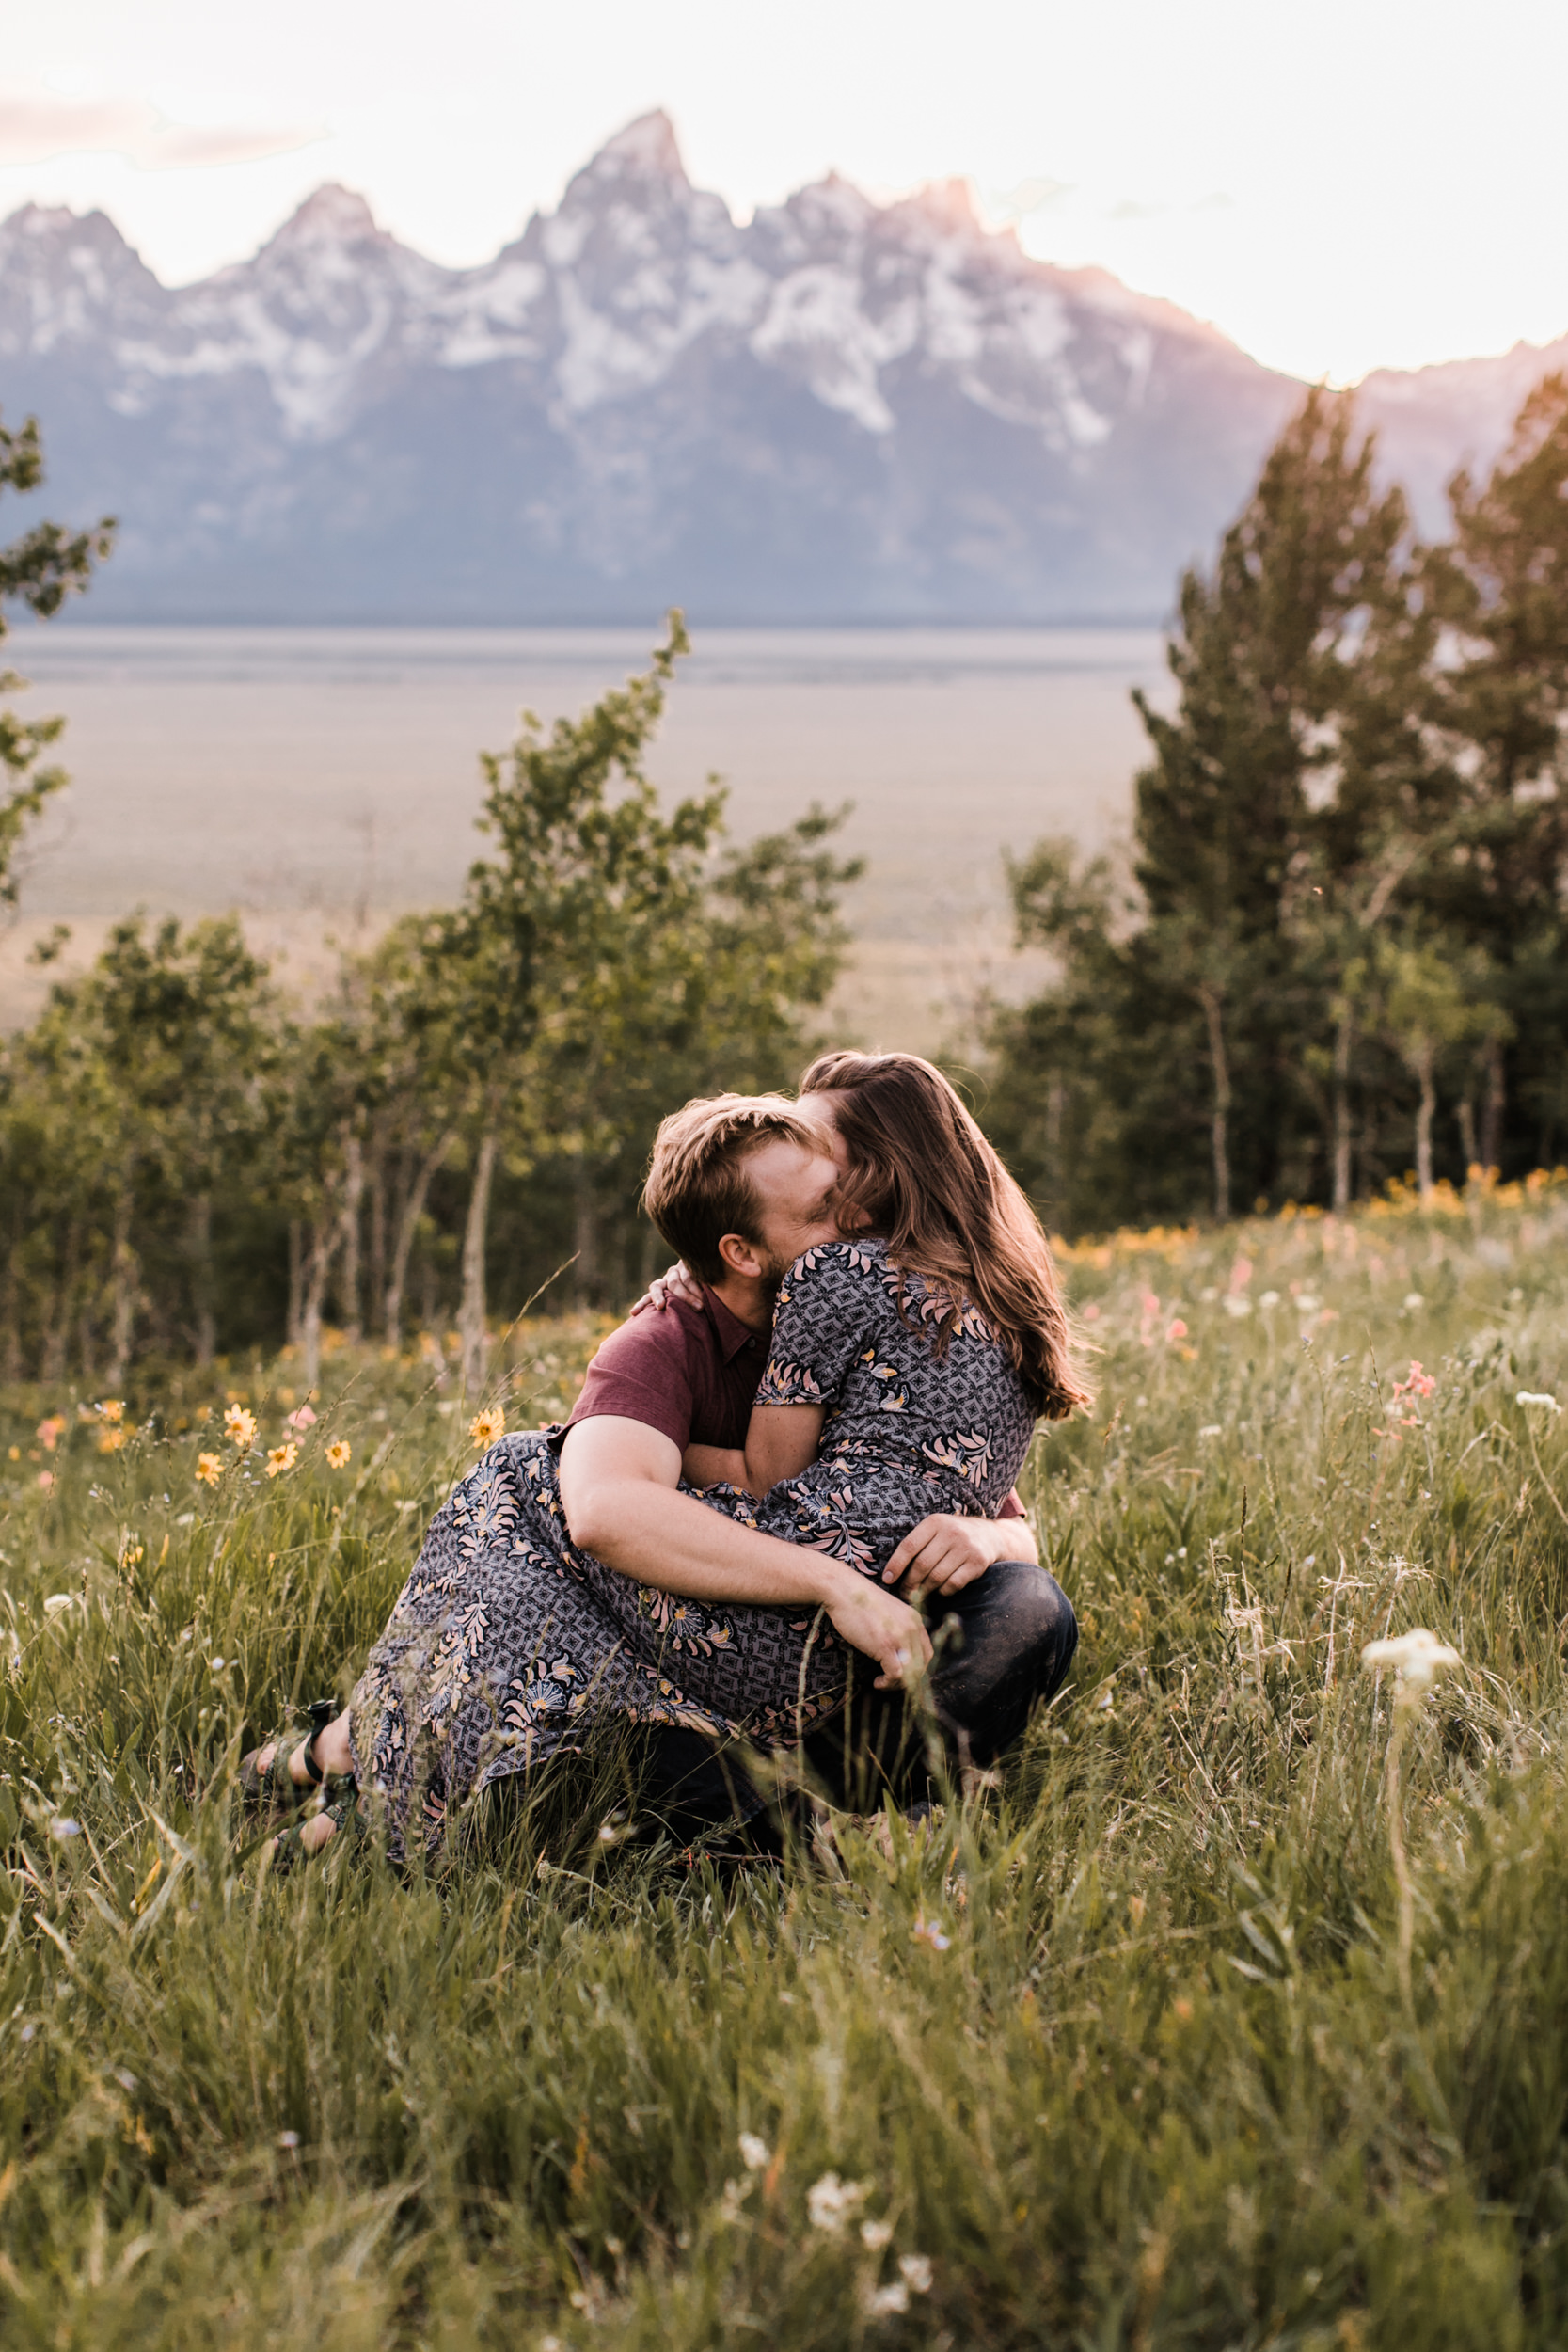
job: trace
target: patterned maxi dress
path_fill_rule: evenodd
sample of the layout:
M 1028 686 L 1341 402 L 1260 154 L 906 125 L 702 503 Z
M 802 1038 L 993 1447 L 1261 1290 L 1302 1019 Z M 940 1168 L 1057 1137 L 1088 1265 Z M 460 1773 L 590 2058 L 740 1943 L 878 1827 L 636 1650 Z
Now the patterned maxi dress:
M 358 1785 L 384 1821 L 393 1855 L 404 1853 L 410 1814 L 419 1815 L 432 1852 L 457 1814 L 484 1785 L 561 1752 L 576 1752 L 594 1723 L 672 1724 L 782 1745 L 834 1712 L 845 1689 L 845 1650 L 821 1610 L 699 1602 L 632 1582 L 572 1544 L 562 1507 L 557 1460 L 561 1430 L 509 1436 L 491 1448 L 435 1517 L 419 1558 L 352 1698 L 351 1735 Z M 800 1257 L 782 1286 L 758 1403 L 826 1407 L 817 1459 L 757 1502 L 730 1486 L 682 1490 L 749 1526 L 829 1553 L 875 1578 L 905 1534 L 929 1512 L 992 1517 L 1013 1486 L 1030 1441 L 1036 1408 L 983 1317 L 971 1308 L 939 1360 L 931 1337 L 949 1301 L 889 1265 L 881 1242 L 828 1244 Z

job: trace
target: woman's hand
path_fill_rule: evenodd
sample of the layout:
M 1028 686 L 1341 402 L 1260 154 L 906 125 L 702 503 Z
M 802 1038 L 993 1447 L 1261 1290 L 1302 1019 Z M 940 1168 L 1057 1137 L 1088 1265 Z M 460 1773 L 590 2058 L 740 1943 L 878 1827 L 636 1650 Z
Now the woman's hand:
M 998 1559 L 1037 1559 L 1037 1546 L 1028 1520 L 1010 1518 L 1002 1521 L 936 1513 L 922 1520 L 899 1544 L 881 1573 L 885 1584 L 903 1583 L 906 1597 L 920 1592 L 956 1594 L 986 1573 Z
M 917 1612 L 873 1581 L 849 1568 L 835 1580 L 823 1597 L 832 1626 L 846 1643 L 878 1662 L 882 1670 L 874 1687 L 884 1690 L 907 1684 L 930 1662 L 932 1645 Z
M 647 1311 L 663 1312 L 673 1296 L 696 1309 L 703 1306 L 703 1289 L 683 1261 L 679 1261 L 662 1276 L 654 1278 L 643 1295 L 629 1309 L 629 1315 L 634 1316 Z

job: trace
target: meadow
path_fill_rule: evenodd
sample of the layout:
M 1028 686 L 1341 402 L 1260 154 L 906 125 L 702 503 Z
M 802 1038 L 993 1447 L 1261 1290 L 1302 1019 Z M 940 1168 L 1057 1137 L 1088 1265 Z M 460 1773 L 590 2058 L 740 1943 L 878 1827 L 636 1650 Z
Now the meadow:
M 309 1424 L 292 1359 L 140 1372 L 123 1398 L 34 1387 L 1 1394 L 0 2328 L 8 2346 L 1527 2346 L 1568 2335 L 1568 1830 L 1561 1750 L 1568 1578 L 1568 1179 L 1417 1200 L 1402 1191 L 1347 1219 L 1287 1213 L 1213 1232 L 1132 1233 L 1063 1252 L 1101 1391 L 1094 1416 L 1039 1438 L 1025 1485 L 1043 1550 L 1078 1608 L 1083 1637 L 1071 1683 L 1005 1766 L 927 1821 L 835 1820 L 784 1872 L 721 1879 L 581 1804 L 413 1884 L 343 1840 L 312 1870 L 272 1882 L 232 1806 L 238 1756 L 294 1703 L 347 1687 L 489 1402 L 515 1427 L 566 1405 L 603 1321 L 529 1322 L 499 1345 L 490 1396 L 463 1396 L 444 1334 L 399 1355 L 333 1347 Z M 1464 1659 L 1406 1723 L 1392 1779 L 1393 1677 L 1363 1668 L 1364 1645 L 1422 1625 Z

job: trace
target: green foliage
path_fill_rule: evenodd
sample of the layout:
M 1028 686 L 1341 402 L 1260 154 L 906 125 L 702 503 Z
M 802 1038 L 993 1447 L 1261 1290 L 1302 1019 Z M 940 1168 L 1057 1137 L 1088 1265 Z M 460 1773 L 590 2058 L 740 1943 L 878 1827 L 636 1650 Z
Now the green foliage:
M 106 516 L 91 531 L 74 533 L 43 521 L 0 552 L 0 644 L 8 634 L 5 603 L 20 600 L 40 619 L 54 615 L 67 596 L 87 587 L 93 563 L 109 555 L 116 525 Z M 13 870 L 16 850 L 26 826 L 68 779 L 58 766 L 39 767 L 40 756 L 63 732 L 63 720 L 24 721 L 9 710 L 0 710 L 0 771 L 8 788 L 0 803 L 0 905 L 14 905 L 19 888 Z M 42 484 L 43 472 L 41 445 L 36 420 L 28 419 L 17 432 L 0 425 L 0 490 L 31 491 Z M 15 691 L 26 684 L 15 672 L 0 671 L 0 691 Z
M 297 1395 L 298 1359 L 227 1376 L 261 1422 L 248 1452 L 220 1435 L 223 1388 L 187 1371 L 136 1384 L 119 1425 L 61 1384 L 0 1399 L 0 2326 L 8 2344 L 314 2345 L 324 2321 L 348 2344 L 792 2345 L 1134 2344 L 1551 2347 L 1568 2328 L 1568 1964 L 1554 1923 L 1568 1895 L 1560 1627 L 1568 1600 L 1568 1451 L 1562 1418 L 1515 1398 L 1567 1386 L 1568 1226 L 1559 1187 L 1378 1215 L 1245 1224 L 1220 1237 L 1127 1233 L 1069 1263 L 1074 1300 L 1101 1350 L 1096 1419 L 1043 1434 L 1026 1483 L 1044 1543 L 1084 1626 L 1074 1683 L 999 1776 L 926 1828 L 837 1820 L 830 1858 L 736 1887 L 599 1832 L 617 1798 L 588 1773 L 507 1848 L 475 1846 L 439 1884 L 406 1884 L 350 1848 L 280 1886 L 259 1878 L 230 1804 L 236 1758 L 295 1702 L 348 1685 L 460 1460 L 452 1366 L 336 1350 L 296 1464 L 265 1476 Z M 1465 1653 L 1405 1748 L 1404 1835 L 1417 1887 L 1412 2016 L 1402 2000 L 1384 1772 L 1392 1693 L 1357 1666 L 1362 1644 L 1421 1622 Z M 559 1412 L 599 1330 L 582 1323 L 526 1327 L 507 1375 L 514 1421 Z M 33 1432 L 46 1410 L 66 1420 L 52 1452 Z M 225 1461 L 215 1488 L 196 1483 L 199 1452 Z
M 658 1118 L 692 1093 L 787 1083 L 812 1049 L 809 1017 L 832 987 L 847 944 L 838 899 L 860 868 L 832 850 L 836 817 L 815 807 L 789 828 L 742 847 L 724 843 L 721 787 L 663 810 L 643 762 L 686 633 L 677 613 L 648 672 L 546 734 L 529 718 L 509 754 L 484 756 L 481 826 L 488 841 L 456 906 L 404 917 L 367 955 L 345 958 L 325 1000 L 309 1012 L 286 1001 L 234 924 L 120 923 L 86 977 L 55 990 L 42 1016 L 0 1058 L 0 1288 L 8 1371 L 58 1378 L 69 1361 L 119 1384 L 137 1351 L 211 1361 L 220 1345 L 297 1343 L 312 1388 L 332 1311 L 352 1338 L 372 1330 L 398 1347 L 412 1302 L 427 1326 L 457 1313 L 472 1387 L 483 1381 L 492 1295 L 513 1315 L 567 1261 L 579 1303 L 626 1296 L 641 1279 L 652 1230 L 637 1224 L 636 1198 Z
M 1558 771 L 1568 696 L 1567 382 L 1552 377 L 1537 389 L 1484 491 L 1455 481 L 1452 541 L 1435 549 L 1414 544 L 1402 494 L 1375 487 L 1371 439 L 1354 443 L 1350 399 L 1313 391 L 1269 457 L 1249 504 L 1224 538 L 1212 575 L 1188 574 L 1168 660 L 1180 700 L 1172 716 L 1137 698 L 1155 757 L 1137 781 L 1131 866 L 1124 888 L 1103 859 L 1080 871 L 1062 844 L 1044 843 L 1011 872 L 1020 939 L 1052 948 L 1061 975 L 1040 1001 L 994 1024 L 996 1135 L 1055 1219 L 1075 1231 L 1134 1215 L 1185 1215 L 1204 1204 L 1221 1220 L 1259 1195 L 1347 1204 L 1418 1163 L 1425 1186 L 1475 1162 L 1516 1174 L 1560 1152 L 1568 1110 L 1568 825 Z

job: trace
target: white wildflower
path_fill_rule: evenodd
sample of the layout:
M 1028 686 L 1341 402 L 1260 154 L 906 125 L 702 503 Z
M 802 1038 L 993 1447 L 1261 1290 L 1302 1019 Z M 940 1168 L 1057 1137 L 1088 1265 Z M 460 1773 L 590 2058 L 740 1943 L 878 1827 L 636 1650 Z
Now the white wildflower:
M 73 1606 L 74 1596 L 57 1593 L 46 1597 L 42 1604 L 46 1615 L 52 1616 Z
M 755 2134 L 744 2132 L 739 2135 L 737 2145 L 742 2161 L 748 2170 L 754 2173 L 766 2169 L 771 2159 L 771 2152 L 766 2142 Z
M 1232 1293 L 1226 1295 L 1222 1302 L 1225 1311 L 1233 1318 L 1240 1319 L 1250 1315 L 1252 1309 L 1252 1302 L 1247 1297 Z
M 1299 1314 L 1313 1314 L 1320 1311 L 1322 1302 L 1317 1296 L 1304 1293 L 1297 1295 L 1294 1304 Z
M 909 2288 L 902 2280 L 874 2289 L 865 2296 L 864 2307 L 867 2317 L 878 2317 L 899 2314 L 907 2312 L 909 2307 Z
M 933 2276 L 931 2259 L 924 2254 L 914 2253 L 899 2257 L 898 2266 L 903 2280 L 913 2293 L 924 2296 L 930 2291 Z
M 1414 1311 L 1423 1307 L 1426 1302 L 1423 1295 L 1412 1290 L 1404 1295 L 1402 1303 L 1404 1310 L 1408 1311 Z
M 1418 1701 L 1429 1692 L 1439 1675 L 1460 1668 L 1464 1662 L 1460 1652 L 1441 1643 L 1428 1629 L 1416 1628 L 1402 1636 L 1370 1643 L 1362 1650 L 1362 1664 L 1372 1671 L 1392 1668 L 1403 1691 Z
M 813 2185 L 807 2194 L 808 2216 L 813 2226 L 830 2233 L 838 2233 L 864 2201 L 868 2185 L 842 2181 L 835 2172 L 828 2172 Z
M 76 1837 L 82 1834 L 80 1824 L 70 1817 L 57 1817 L 50 1822 L 50 1835 L 57 1841 L 63 1842 Z
M 1549 1393 L 1521 1391 L 1516 1393 L 1516 1404 L 1524 1408 L 1539 1407 L 1555 1415 L 1560 1413 L 1561 1407 L 1555 1396 Z
M 1196 1433 L 1199 1440 L 1206 1440 L 1220 1437 L 1223 1433 L 1223 1424 L 1207 1424 L 1200 1427 Z
M 862 2223 L 860 2233 L 863 2243 L 870 2251 L 880 2251 L 890 2243 L 893 2233 L 892 2224 L 885 2220 L 867 2219 Z

